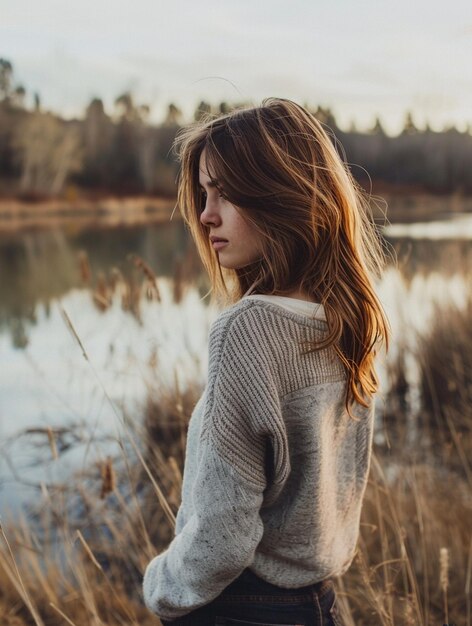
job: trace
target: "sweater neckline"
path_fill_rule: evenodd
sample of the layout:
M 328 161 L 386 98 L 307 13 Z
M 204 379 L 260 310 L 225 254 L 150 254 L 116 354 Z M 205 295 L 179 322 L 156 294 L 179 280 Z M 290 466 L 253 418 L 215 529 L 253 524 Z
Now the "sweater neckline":
M 307 317 L 320 319 L 325 321 L 326 317 L 323 305 L 320 303 L 291 297 L 268 294 L 252 294 L 243 297 L 254 299 L 259 299 L 273 303 L 287 310 L 295 312 Z
M 280 305 L 265 299 L 260 298 L 256 298 L 256 293 L 252 299 L 244 295 L 236 304 L 249 307 L 261 307 L 269 310 L 279 315 L 293 320 L 300 324 L 315 328 L 322 330 L 326 330 L 328 326 L 327 321 L 315 317 L 311 317 L 307 315 L 286 309 Z M 315 306 L 318 303 L 311 303 Z

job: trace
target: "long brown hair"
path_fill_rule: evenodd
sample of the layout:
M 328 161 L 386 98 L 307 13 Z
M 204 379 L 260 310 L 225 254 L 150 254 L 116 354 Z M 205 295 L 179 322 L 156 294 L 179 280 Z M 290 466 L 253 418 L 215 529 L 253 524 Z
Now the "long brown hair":
M 368 197 L 352 176 L 322 125 L 309 111 L 292 101 L 280 98 L 265 98 L 260 106 L 239 108 L 215 118 L 208 116 L 181 129 L 176 136 L 174 148 L 181 164 L 177 204 L 196 244 L 199 255 L 208 273 L 215 297 L 227 304 L 236 303 L 250 288 L 261 294 L 289 294 L 296 286 L 324 306 L 329 331 L 323 342 L 310 342 L 306 347 L 307 352 L 334 346 L 347 372 L 346 408 L 351 417 L 350 405 L 354 400 L 366 407 L 379 386 L 374 364 L 377 349 L 384 343 L 388 351 L 390 327 L 374 288 L 374 278 L 380 277 L 386 261 L 381 239 L 371 218 Z M 209 228 L 200 222 L 204 201 L 199 183 L 199 160 L 204 148 L 206 163 L 212 177 L 221 182 L 220 191 L 260 233 L 263 247 L 262 259 L 238 270 L 222 268 L 209 240 Z

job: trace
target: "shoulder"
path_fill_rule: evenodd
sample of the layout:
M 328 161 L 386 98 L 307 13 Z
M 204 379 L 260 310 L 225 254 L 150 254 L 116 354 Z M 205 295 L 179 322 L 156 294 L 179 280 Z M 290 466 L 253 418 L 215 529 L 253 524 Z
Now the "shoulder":
M 267 311 L 256 302 L 249 300 L 242 299 L 220 312 L 210 328 L 210 339 L 215 338 L 226 339 L 228 336 L 241 335 L 245 337 L 250 337 L 257 334 L 258 327 L 263 324 L 267 324 Z
M 343 380 L 347 377 L 344 366 L 332 345 L 319 350 L 305 351 L 306 343 L 326 339 L 327 323 L 319 319 L 314 319 L 286 310 L 280 306 L 262 300 L 242 299 L 221 312 L 211 326 L 209 340 L 209 355 L 210 369 L 215 373 L 222 368 L 228 368 L 234 373 L 244 373 L 246 381 L 250 377 L 264 378 L 273 380 L 279 390 L 281 396 L 312 385 Z
M 242 299 L 220 312 L 210 327 L 209 338 L 209 344 L 210 350 L 225 351 L 235 349 L 238 353 L 247 352 L 254 354 L 261 354 L 270 352 L 270 346 L 281 340 L 283 335 L 280 331 L 280 327 L 277 323 L 277 309 L 275 312 L 259 302 L 247 299 Z
M 274 346 L 277 342 L 277 332 L 271 319 L 271 312 L 266 310 L 255 302 L 250 300 L 241 300 L 220 312 L 220 313 L 210 327 L 208 347 L 209 351 L 209 362 L 211 370 L 220 370 L 221 366 L 239 371 L 243 370 L 247 371 L 253 367 L 266 369 L 274 366 Z

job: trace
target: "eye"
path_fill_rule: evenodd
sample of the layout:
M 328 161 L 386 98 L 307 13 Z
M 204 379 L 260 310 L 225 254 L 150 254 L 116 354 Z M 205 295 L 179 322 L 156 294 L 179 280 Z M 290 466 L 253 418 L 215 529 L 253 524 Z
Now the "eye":
M 202 199 L 205 199 L 207 195 L 203 188 L 200 188 L 200 192 L 202 196 Z M 225 197 L 223 193 L 222 194 L 218 188 L 219 193 L 218 196 L 225 199 Z

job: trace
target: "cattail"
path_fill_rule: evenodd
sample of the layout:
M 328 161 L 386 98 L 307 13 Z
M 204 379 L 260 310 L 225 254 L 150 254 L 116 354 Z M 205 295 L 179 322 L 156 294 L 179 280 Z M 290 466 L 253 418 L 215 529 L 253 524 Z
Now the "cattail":
M 136 318 L 139 322 L 141 319 L 141 315 L 140 311 L 141 303 L 141 286 L 132 282 L 130 286 L 131 287 L 130 292 L 130 311 Z
M 150 355 L 149 357 L 148 366 L 152 369 L 156 370 L 157 369 L 158 361 L 158 352 L 157 348 L 154 344 L 151 349 Z
M 444 607 L 445 623 L 448 624 L 448 612 L 447 591 L 449 583 L 449 554 L 447 548 L 444 547 L 440 549 L 440 585 L 443 593 L 444 603 Z
M 121 301 L 122 311 L 126 311 L 130 310 L 131 304 L 131 291 L 130 286 L 127 282 L 123 282 L 122 286 L 121 295 Z
M 136 254 L 132 254 L 128 256 L 133 262 L 135 266 L 143 272 L 147 279 L 148 285 L 148 289 L 152 291 L 153 295 L 160 304 L 161 298 L 157 283 L 157 278 L 155 274 L 148 264 Z
M 82 283 L 86 284 L 90 282 L 91 272 L 87 254 L 85 250 L 81 250 L 78 254 L 79 263 L 79 267 Z
M 157 300 L 156 301 L 160 302 L 160 296 L 158 291 L 157 286 L 154 282 L 148 280 L 146 283 L 145 290 L 146 299 L 149 301 Z
M 51 427 L 49 425 L 47 428 L 47 432 L 50 446 L 53 458 L 56 460 L 58 459 L 58 455 L 55 437 Z
M 111 458 L 107 457 L 106 461 L 101 465 L 101 470 L 102 484 L 100 498 L 104 499 L 107 494 L 115 490 L 116 483 L 115 472 L 113 467 Z
M 97 280 L 97 286 L 93 294 L 93 300 L 100 310 L 104 311 L 109 307 L 111 303 L 108 292 L 105 276 L 103 272 L 99 272 Z
M 122 275 L 119 269 L 115 267 L 113 267 L 110 272 L 109 283 L 109 287 L 112 294 L 114 294 L 118 283 L 122 281 Z
M 173 292 L 173 299 L 174 303 L 178 304 L 181 302 L 183 294 L 183 268 L 182 261 L 176 260 L 174 267 Z

